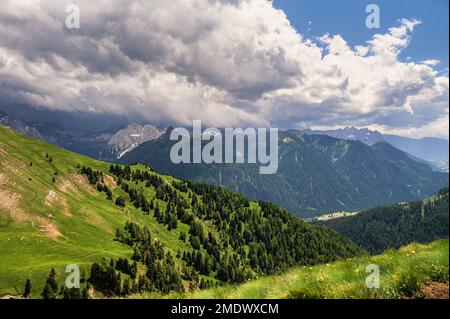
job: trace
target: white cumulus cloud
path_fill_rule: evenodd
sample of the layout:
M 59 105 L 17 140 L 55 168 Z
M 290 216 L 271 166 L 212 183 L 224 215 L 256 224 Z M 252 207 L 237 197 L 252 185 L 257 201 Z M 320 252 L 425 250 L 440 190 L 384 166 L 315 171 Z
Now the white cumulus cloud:
M 414 31 L 422 23 L 414 19 L 403 19 L 384 34 L 379 34 L 352 48 L 341 35 L 326 34 L 315 40 L 307 39 L 293 28 L 283 11 L 274 8 L 272 2 L 264 0 L 194 0 L 190 1 L 130 0 L 76 1 L 81 11 L 81 29 L 69 30 L 64 27 L 66 16 L 65 7 L 72 1 L 30 0 L 24 1 L 3 0 L 0 4 L 0 103 L 11 101 L 48 109 L 67 111 L 99 112 L 177 124 L 190 124 L 195 118 L 216 126 L 272 125 L 286 128 L 295 127 L 352 125 L 381 127 L 388 131 L 397 130 L 416 135 L 448 136 L 448 127 L 442 124 L 448 117 L 448 76 L 434 70 L 439 61 L 431 59 L 416 63 L 399 59 L 399 54 L 408 46 Z

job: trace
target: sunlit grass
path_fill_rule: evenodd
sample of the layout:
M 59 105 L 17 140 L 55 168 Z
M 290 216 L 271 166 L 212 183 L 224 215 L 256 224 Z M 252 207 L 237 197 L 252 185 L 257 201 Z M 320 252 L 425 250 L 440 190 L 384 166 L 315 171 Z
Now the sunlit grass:
M 182 297 L 200 299 L 222 298 L 251 299 L 271 299 L 288 298 L 301 296 L 315 298 L 339 299 L 344 298 L 401 298 L 398 287 L 405 274 L 413 274 L 420 284 L 431 280 L 435 269 L 442 269 L 448 273 L 449 244 L 447 240 L 441 240 L 428 245 L 412 244 L 397 251 L 388 251 L 378 256 L 366 256 L 340 261 L 332 264 L 318 265 L 310 267 L 297 267 L 281 275 L 262 278 L 240 285 L 228 286 L 190 293 Z M 371 264 L 375 264 L 380 267 L 381 281 L 381 289 L 368 289 L 365 284 L 367 276 L 366 267 Z M 174 298 L 180 297 L 174 294 Z

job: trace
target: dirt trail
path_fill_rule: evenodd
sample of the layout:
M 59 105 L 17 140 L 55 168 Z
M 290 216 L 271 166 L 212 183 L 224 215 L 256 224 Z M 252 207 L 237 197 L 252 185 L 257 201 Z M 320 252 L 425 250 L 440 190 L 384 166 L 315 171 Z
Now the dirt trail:
M 21 199 L 21 195 L 10 190 L 11 185 L 12 186 L 11 182 L 8 177 L 4 174 L 0 173 L 0 208 L 10 215 L 14 220 L 19 222 L 25 220 L 25 215 L 19 207 L 19 203 Z

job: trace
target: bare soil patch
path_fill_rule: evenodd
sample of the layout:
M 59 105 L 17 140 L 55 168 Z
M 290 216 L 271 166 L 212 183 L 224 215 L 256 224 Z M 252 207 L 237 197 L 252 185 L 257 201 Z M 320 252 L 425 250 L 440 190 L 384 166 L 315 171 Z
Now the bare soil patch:
M 53 238 L 57 238 L 61 236 L 61 234 L 56 227 L 52 222 L 50 218 L 38 217 L 36 218 L 38 225 L 38 230 L 45 233 L 48 237 Z
M 51 206 L 58 200 L 59 196 L 55 191 L 51 190 L 50 190 L 47 195 L 45 199 L 45 205 L 50 206 Z
M 9 180 L 6 175 L 5 175 L 1 173 L 0 174 L 0 187 L 2 187 L 6 185 L 9 181 Z
M 428 284 L 424 284 L 422 287 L 422 291 L 428 299 L 449 299 L 449 283 L 435 282 Z
M 73 193 L 77 191 L 76 186 L 69 180 L 71 179 L 64 179 L 60 184 L 58 187 L 58 188 L 61 192 L 68 193 Z
M 70 174 L 69 176 L 69 180 L 79 189 L 89 190 L 88 191 L 91 195 L 95 195 L 98 193 L 97 192 L 90 184 L 86 176 L 79 174 Z
M 54 191 L 50 190 L 47 195 L 45 199 L 45 205 L 49 206 L 50 207 L 56 205 L 54 204 L 58 204 L 62 207 L 62 211 L 64 215 L 68 216 L 72 216 L 66 199 L 58 194 Z
M 13 220 L 19 222 L 26 221 L 26 216 L 19 207 L 19 203 L 21 199 L 21 195 L 10 191 L 0 187 L 0 208 L 8 214 L 10 215 Z
M 115 180 L 112 176 L 108 175 L 104 175 L 104 179 L 105 183 L 108 187 L 109 188 L 112 190 L 114 190 L 117 186 L 117 184 Z
M 0 209 L 5 212 L 16 222 L 22 223 L 25 222 L 31 222 L 34 227 L 35 221 L 38 226 L 37 229 L 52 238 L 56 238 L 62 235 L 57 229 L 56 226 L 52 223 L 50 218 L 38 217 L 31 216 L 25 213 L 24 212 L 20 205 L 22 198 L 20 194 L 10 191 L 4 187 L 7 186 L 7 181 L 4 175 L 0 178 L 2 178 L 2 183 L 0 183 Z M 55 195 L 52 193 L 47 196 L 46 200 L 53 201 Z

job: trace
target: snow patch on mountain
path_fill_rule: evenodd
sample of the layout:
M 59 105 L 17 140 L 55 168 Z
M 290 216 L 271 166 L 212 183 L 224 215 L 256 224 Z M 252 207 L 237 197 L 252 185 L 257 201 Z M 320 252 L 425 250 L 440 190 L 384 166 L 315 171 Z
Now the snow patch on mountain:
M 120 159 L 126 154 L 134 149 L 143 143 L 156 139 L 162 135 L 164 131 L 150 124 L 144 125 L 133 123 L 126 127 L 126 128 L 119 131 L 109 140 L 108 144 L 107 157 L 111 159 Z

